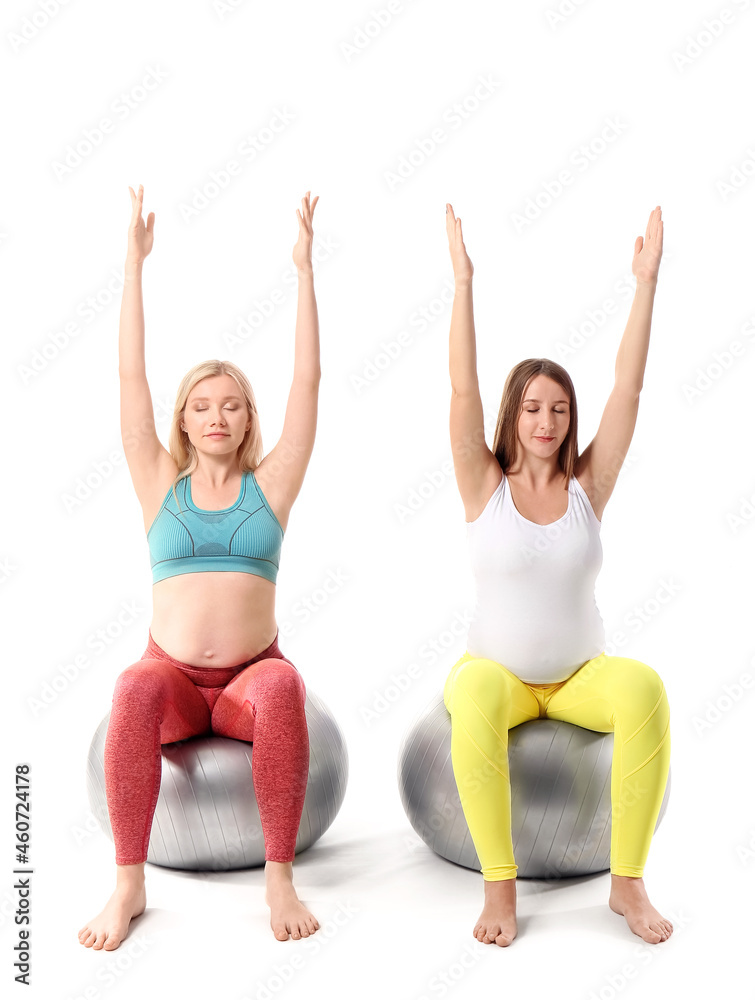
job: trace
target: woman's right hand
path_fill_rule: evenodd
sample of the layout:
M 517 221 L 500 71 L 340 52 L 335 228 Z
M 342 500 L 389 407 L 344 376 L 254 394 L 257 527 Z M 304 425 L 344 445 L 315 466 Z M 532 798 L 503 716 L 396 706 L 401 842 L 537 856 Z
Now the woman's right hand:
M 151 212 L 148 217 L 146 227 L 142 215 L 143 194 L 144 188 L 140 184 L 138 195 L 134 193 L 133 189 L 129 186 L 132 204 L 132 212 L 128 234 L 127 262 L 134 264 L 141 264 L 153 247 L 153 233 L 155 213 Z
M 471 281 L 473 274 L 473 265 L 467 253 L 463 240 L 461 219 L 455 217 L 452 206 L 447 202 L 446 207 L 446 225 L 449 242 L 449 246 L 453 267 L 455 281 L 464 283 Z

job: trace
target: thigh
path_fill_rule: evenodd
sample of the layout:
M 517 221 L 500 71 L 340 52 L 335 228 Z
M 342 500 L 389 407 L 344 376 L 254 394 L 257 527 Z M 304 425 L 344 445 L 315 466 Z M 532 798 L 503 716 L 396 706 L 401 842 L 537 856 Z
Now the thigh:
M 604 732 L 613 731 L 619 719 L 627 726 L 641 725 L 665 700 L 665 691 L 659 675 L 648 665 L 633 659 L 602 654 L 586 663 L 555 692 L 547 706 L 547 717 L 560 719 L 592 730 Z
M 511 728 L 540 717 L 540 707 L 537 699 L 525 682 L 520 679 L 499 662 L 465 653 L 451 670 L 444 687 L 444 702 L 451 715 L 462 697 L 465 702 L 473 704 L 480 713 L 486 716 L 504 714 L 507 720 L 507 727 Z
M 126 715 L 128 719 L 138 718 L 154 720 L 160 725 L 160 743 L 174 742 L 208 731 L 210 723 L 209 708 L 197 687 L 181 670 L 168 660 L 147 657 L 140 660 L 126 669 L 117 679 L 113 700 L 113 713 Z
M 306 690 L 303 680 L 297 669 L 285 658 L 265 658 L 251 664 L 234 677 L 220 694 L 212 712 L 212 729 L 216 734 L 247 741 L 254 741 L 255 718 L 259 709 L 262 713 L 270 710 L 282 722 L 295 715 L 303 719 Z

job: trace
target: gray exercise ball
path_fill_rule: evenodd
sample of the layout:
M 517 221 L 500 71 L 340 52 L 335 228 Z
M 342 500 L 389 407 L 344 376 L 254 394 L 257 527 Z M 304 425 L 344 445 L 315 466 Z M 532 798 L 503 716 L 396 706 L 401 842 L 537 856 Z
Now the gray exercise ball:
M 518 877 L 544 879 L 591 874 L 610 869 L 611 813 L 610 795 L 613 733 L 594 732 L 559 720 L 541 719 L 519 725 L 509 730 L 509 759 L 513 845 Z M 402 803 L 413 828 L 434 852 L 459 865 L 479 871 L 481 867 L 460 802 L 451 759 L 451 718 L 440 693 L 414 722 L 400 748 L 398 775 Z M 666 809 L 670 786 L 669 779 L 656 824 L 656 831 Z
M 265 846 L 252 778 L 252 743 L 210 734 L 162 746 L 162 774 L 160 791 L 152 825 L 147 860 L 156 865 L 183 870 L 214 871 L 251 868 L 264 865 Z M 310 744 L 310 757 L 307 787 L 295 848 L 297 854 L 311 846 L 331 825 L 343 801 L 348 777 L 348 757 L 345 742 L 332 713 L 319 698 L 307 690 L 305 708 Z M 90 746 L 87 770 L 87 789 L 91 811 L 108 837 L 113 840 L 105 793 L 103 754 L 110 712 L 100 722 Z

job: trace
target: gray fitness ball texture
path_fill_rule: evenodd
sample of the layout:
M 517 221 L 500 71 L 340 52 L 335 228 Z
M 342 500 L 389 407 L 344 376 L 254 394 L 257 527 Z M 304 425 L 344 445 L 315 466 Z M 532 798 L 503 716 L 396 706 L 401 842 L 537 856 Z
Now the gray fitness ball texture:
M 159 866 L 186 870 L 215 871 L 250 868 L 264 865 L 265 846 L 252 778 L 252 743 L 211 735 L 163 745 L 161 786 L 149 842 L 148 861 Z M 343 736 L 328 707 L 308 690 L 305 708 L 310 744 L 310 758 L 307 788 L 295 849 L 297 855 L 318 840 L 334 820 L 344 798 L 348 774 L 348 756 Z M 106 802 L 103 765 L 103 751 L 110 713 L 106 714 L 95 732 L 88 755 L 87 786 L 90 808 L 106 835 L 113 840 Z
M 610 869 L 611 811 L 610 793 L 613 734 L 590 731 L 558 720 L 541 719 L 519 725 L 509 731 L 509 756 L 513 845 L 518 877 L 546 879 L 590 874 Z M 461 806 L 451 762 L 451 718 L 440 694 L 417 719 L 404 739 L 399 756 L 399 787 L 404 808 L 415 831 L 434 852 L 456 864 L 479 871 L 481 867 Z M 656 831 L 666 809 L 670 785 L 668 780 L 656 825 Z

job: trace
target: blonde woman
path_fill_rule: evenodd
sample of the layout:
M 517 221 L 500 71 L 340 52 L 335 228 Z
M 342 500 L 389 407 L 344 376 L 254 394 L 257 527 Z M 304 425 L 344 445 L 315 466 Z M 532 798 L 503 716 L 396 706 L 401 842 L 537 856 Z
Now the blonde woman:
M 528 359 L 515 366 L 506 380 L 492 451 L 485 442 L 482 404 L 478 386 L 472 299 L 472 264 L 464 246 L 461 221 L 447 204 L 447 231 L 456 282 L 450 329 L 451 437 L 456 478 L 465 510 L 470 555 L 478 596 L 465 652 L 447 677 L 443 697 L 452 719 L 452 762 L 461 802 L 481 864 L 484 884 L 484 908 L 472 934 L 481 942 L 508 946 L 516 935 L 516 865 L 513 852 L 507 747 L 509 728 L 540 717 L 563 720 L 590 730 L 615 733 L 612 765 L 611 910 L 624 916 L 631 930 L 649 944 L 663 942 L 674 928 L 650 903 L 642 877 L 653 831 L 663 798 L 669 766 L 669 708 L 662 680 L 651 667 L 630 658 L 605 655 L 603 624 L 594 600 L 594 584 L 601 565 L 600 523 L 634 432 L 648 349 L 653 302 L 662 252 L 663 225 L 660 207 L 651 212 L 645 235 L 636 238 L 632 268 L 637 282 L 634 300 L 617 356 L 614 383 L 595 438 L 580 455 L 577 446 L 577 408 L 572 380 L 561 366 L 545 358 Z
M 279 649 L 275 611 L 275 589 L 282 539 L 314 445 L 320 375 L 318 322 L 312 270 L 312 219 L 318 198 L 304 197 L 297 213 L 299 232 L 292 256 L 299 276 L 294 372 L 281 438 L 264 458 L 253 388 L 242 371 L 230 362 L 208 361 L 195 366 L 180 383 L 166 451 L 156 435 L 145 367 L 142 266 L 153 245 L 154 212 L 142 221 L 143 185 L 137 194 L 129 187 L 132 203 L 119 338 L 122 439 L 133 485 L 142 508 L 153 573 L 153 613 L 146 652 L 117 679 L 104 754 L 106 792 L 115 845 L 116 887 L 103 911 L 79 931 L 79 942 L 94 949 L 115 950 L 127 934 L 130 920 L 146 908 L 144 868 L 161 775 L 161 745 L 205 732 L 253 742 L 253 778 L 265 842 L 266 900 L 271 910 L 271 926 L 277 940 L 306 937 L 318 930 L 318 921 L 297 896 L 292 879 L 294 849 L 307 783 L 310 746 L 304 710 L 305 685 L 298 671 Z

